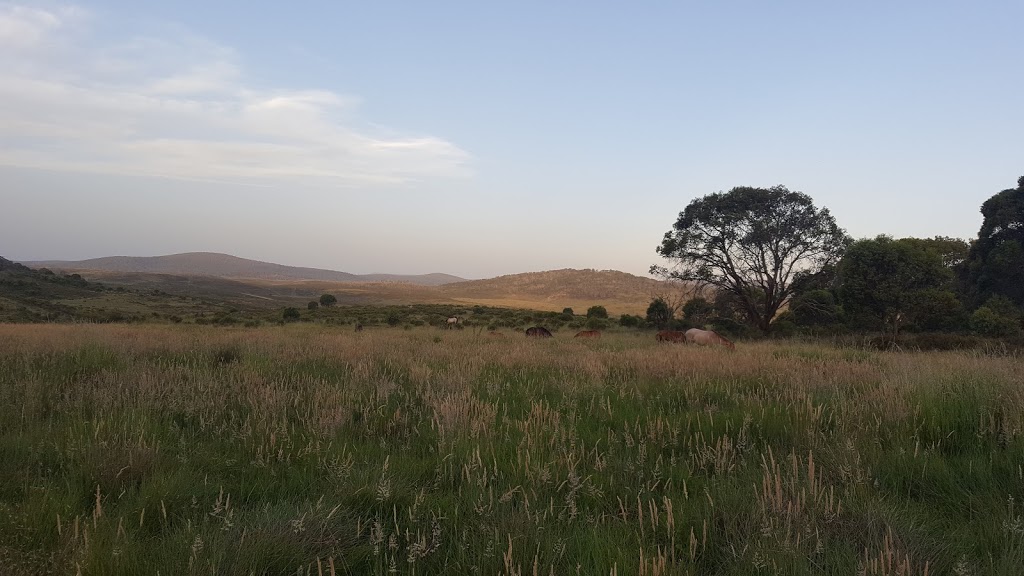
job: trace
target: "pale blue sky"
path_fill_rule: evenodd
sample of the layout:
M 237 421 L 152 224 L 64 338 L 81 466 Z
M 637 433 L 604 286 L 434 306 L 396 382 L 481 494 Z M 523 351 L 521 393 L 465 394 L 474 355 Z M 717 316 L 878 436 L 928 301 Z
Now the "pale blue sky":
M 202 1 L 148 2 L 110 0 L 67 4 L 46 2 L 0 3 L 0 255 L 15 259 L 60 259 L 214 251 L 263 260 L 355 272 L 423 273 L 441 271 L 472 278 L 563 267 L 614 269 L 645 275 L 664 232 L 692 198 L 733 187 L 782 185 L 808 193 L 854 236 L 974 236 L 980 226 L 979 204 L 1024 174 L 1024 42 L 1020 41 L 1022 2 L 621 2 L 284 2 Z

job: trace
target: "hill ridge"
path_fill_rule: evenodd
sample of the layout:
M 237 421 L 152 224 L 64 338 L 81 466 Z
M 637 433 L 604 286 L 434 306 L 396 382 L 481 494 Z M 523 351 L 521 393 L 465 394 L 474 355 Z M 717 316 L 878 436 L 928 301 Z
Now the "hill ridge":
M 286 265 L 240 257 L 218 252 L 185 252 L 158 256 L 110 256 L 74 261 L 53 260 L 23 262 L 26 266 L 76 271 L 93 270 L 110 272 L 172 274 L 240 279 L 245 278 L 265 280 L 315 280 L 337 282 L 396 282 L 435 286 L 466 280 L 459 277 L 442 273 L 435 273 L 416 275 L 386 274 L 370 274 L 360 275 L 327 269 Z

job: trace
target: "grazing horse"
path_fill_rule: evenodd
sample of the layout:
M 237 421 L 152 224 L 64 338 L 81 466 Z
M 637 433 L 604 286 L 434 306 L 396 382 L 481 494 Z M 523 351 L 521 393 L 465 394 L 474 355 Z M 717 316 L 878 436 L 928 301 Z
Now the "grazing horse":
M 668 342 L 687 343 L 686 333 L 680 331 L 665 330 L 657 332 L 656 339 L 659 342 Z
M 597 330 L 587 330 L 585 331 L 581 331 L 576 334 L 574 338 L 601 338 L 601 332 Z
M 553 336 L 550 331 L 543 327 L 536 326 L 526 329 L 525 333 L 527 337 L 548 338 Z
M 710 330 L 703 330 L 694 328 L 686 331 L 685 335 L 687 343 L 695 343 L 701 345 L 719 345 L 724 346 L 730 349 L 736 349 L 732 342 L 715 332 Z
M 460 317 L 454 316 L 450 317 L 446 320 L 446 328 L 450 330 L 454 328 L 461 323 Z

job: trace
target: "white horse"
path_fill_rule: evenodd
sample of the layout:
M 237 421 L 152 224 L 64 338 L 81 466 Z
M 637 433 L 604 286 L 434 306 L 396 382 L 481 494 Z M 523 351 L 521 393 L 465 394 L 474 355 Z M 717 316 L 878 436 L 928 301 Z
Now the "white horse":
M 449 317 L 446 322 L 446 329 L 452 329 L 459 325 L 461 321 L 459 317 L 455 316 L 453 317 Z
M 687 343 L 693 343 L 701 345 L 721 345 L 731 349 L 736 349 L 732 342 L 715 332 L 710 330 L 703 330 L 694 328 L 685 331 L 685 338 Z

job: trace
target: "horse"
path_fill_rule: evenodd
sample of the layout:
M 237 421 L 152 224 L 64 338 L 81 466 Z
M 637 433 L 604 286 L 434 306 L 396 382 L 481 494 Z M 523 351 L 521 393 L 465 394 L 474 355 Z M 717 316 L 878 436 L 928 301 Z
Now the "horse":
M 659 342 L 669 342 L 686 343 L 687 341 L 685 333 L 680 331 L 666 330 L 657 332 L 656 339 Z
M 550 331 L 543 327 L 536 326 L 526 329 L 525 333 L 527 337 L 548 338 L 553 336 Z
M 576 334 L 574 338 L 601 338 L 601 332 L 597 330 L 587 330 L 585 331 L 581 331 Z
M 724 346 L 730 349 L 735 349 L 735 345 L 732 342 L 715 332 L 710 330 L 703 330 L 694 328 L 686 331 L 685 336 L 687 342 L 702 345 L 719 345 Z
M 446 329 L 452 329 L 459 325 L 461 321 L 459 317 L 455 316 L 449 317 L 446 321 Z

